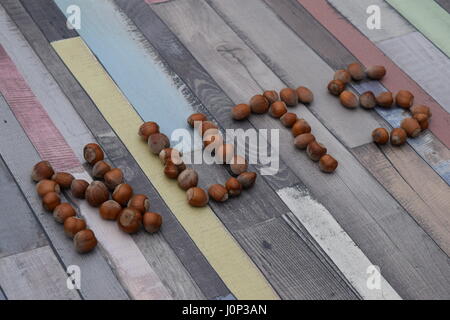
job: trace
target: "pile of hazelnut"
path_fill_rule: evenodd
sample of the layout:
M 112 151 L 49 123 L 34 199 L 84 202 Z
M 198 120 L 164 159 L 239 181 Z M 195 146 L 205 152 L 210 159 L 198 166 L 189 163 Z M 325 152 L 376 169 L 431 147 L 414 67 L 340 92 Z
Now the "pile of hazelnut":
M 240 121 L 248 118 L 251 113 L 258 114 L 264 114 L 268 112 L 272 117 L 279 119 L 284 126 L 291 129 L 294 139 L 294 144 L 299 150 L 305 150 L 312 161 L 319 162 L 319 168 L 326 173 L 331 173 L 335 171 L 338 166 L 337 160 L 327 153 L 327 148 L 316 140 L 315 136 L 311 132 L 311 127 L 305 119 L 299 119 L 295 113 L 288 112 L 288 107 L 292 107 L 300 103 L 307 105 L 313 102 L 314 98 L 312 91 L 305 87 L 301 86 L 296 89 L 286 88 L 282 89 L 279 94 L 274 90 L 266 91 L 261 95 L 260 94 L 253 96 L 248 104 L 238 104 L 232 110 L 232 115 L 233 119 Z

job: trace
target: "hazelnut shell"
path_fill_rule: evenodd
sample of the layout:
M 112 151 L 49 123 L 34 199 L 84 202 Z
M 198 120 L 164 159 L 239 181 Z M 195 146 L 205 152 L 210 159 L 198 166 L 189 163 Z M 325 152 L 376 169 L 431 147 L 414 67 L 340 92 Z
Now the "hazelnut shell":
M 126 206 L 129 201 L 133 195 L 133 191 L 132 187 L 128 184 L 124 183 L 122 183 L 115 188 L 111 198 L 122 206 Z
M 197 186 L 198 184 L 198 175 L 196 171 L 192 169 L 185 169 L 178 177 L 178 185 L 181 189 L 186 190 Z
M 114 168 L 104 174 L 104 182 L 107 187 L 111 190 L 114 190 L 119 184 L 123 183 L 124 177 L 122 170 L 118 168 Z
M 390 140 L 392 145 L 397 146 L 403 145 L 406 142 L 407 138 L 407 134 L 405 130 L 401 128 L 394 128 L 391 133 L 391 137 Z
M 389 140 L 389 132 L 384 128 L 378 128 L 372 131 L 372 138 L 374 142 L 380 145 L 382 145 L 386 144 Z
M 50 179 L 54 175 L 54 171 L 52 167 L 48 161 L 41 161 L 34 165 L 31 176 L 33 180 L 33 181 L 38 182 L 44 179 Z
M 334 80 L 339 80 L 346 84 L 348 84 L 351 80 L 352 79 L 350 74 L 347 70 L 341 69 L 336 71 L 334 76 Z
M 285 113 L 280 119 L 281 122 L 285 127 L 290 128 L 293 126 L 298 119 L 297 115 L 294 113 L 287 112 L 289 113 Z
M 242 157 L 238 155 L 235 155 L 231 160 L 230 165 L 230 169 L 234 175 L 239 175 L 244 172 L 246 172 L 248 168 L 248 164 L 246 160 Z
M 352 92 L 350 91 L 344 91 L 340 94 L 339 98 L 342 105 L 347 108 L 353 109 L 358 107 L 359 103 L 358 97 Z
M 256 95 L 251 98 L 249 105 L 252 112 L 256 114 L 262 114 L 266 113 L 269 109 L 270 105 L 268 100 L 262 95 Z
M 139 136 L 141 137 L 143 141 L 147 142 L 149 137 L 154 134 L 157 133 L 159 133 L 160 128 L 158 124 L 154 122 L 150 121 L 151 122 L 146 122 L 141 125 L 138 132 Z
M 386 74 L 386 70 L 384 66 L 383 66 L 375 65 L 377 66 L 372 66 L 368 68 L 367 67 L 366 73 L 369 78 L 373 80 L 381 80 Z
M 194 207 L 202 207 L 206 206 L 209 200 L 208 194 L 201 188 L 197 187 L 193 187 L 186 192 L 187 199 L 189 204 Z
M 339 96 L 345 89 L 346 86 L 345 83 L 339 80 L 332 80 L 328 85 L 328 90 L 331 94 L 335 96 Z
M 300 135 L 299 135 L 295 138 L 294 143 L 294 144 L 297 148 L 301 150 L 305 150 L 310 143 L 314 141 L 315 141 L 315 136 L 310 133 L 305 133 Z
M 100 205 L 99 211 L 100 215 L 103 219 L 108 220 L 116 220 L 118 216 L 122 210 L 122 208 L 120 204 L 113 200 L 109 200 Z
M 70 238 L 73 238 L 76 234 L 82 230 L 86 229 L 86 224 L 85 220 L 79 218 L 73 217 L 69 217 L 65 220 L 64 225 L 64 231 L 66 235 Z
M 326 173 L 333 173 L 336 169 L 338 166 L 338 161 L 331 156 L 327 154 L 327 155 L 322 156 L 319 161 L 319 167 L 321 170 L 322 171 Z
M 45 194 L 42 200 L 42 203 L 45 210 L 52 212 L 57 206 L 61 204 L 61 199 L 58 193 L 54 192 L 50 192 L 46 194 Z
M 282 101 L 276 101 L 270 106 L 269 113 L 272 117 L 276 118 L 280 118 L 281 117 L 285 114 L 287 113 L 287 108 L 286 104 Z
M 99 145 L 95 143 L 89 143 L 84 147 L 83 152 L 84 158 L 88 164 L 93 165 L 99 161 L 103 160 L 104 159 L 104 155 L 103 151 Z
M 163 221 L 161 215 L 157 213 L 151 212 L 146 212 L 143 217 L 143 219 L 144 229 L 149 233 L 155 233 L 159 231 Z
M 131 208 L 126 208 L 121 211 L 121 212 L 118 217 L 117 222 L 120 229 L 125 232 L 130 234 L 138 232 L 142 225 L 142 219 L 143 221 L 142 215 L 138 210 Z
M 195 127 L 195 122 L 200 122 L 207 121 L 207 116 L 201 113 L 196 113 L 189 116 L 189 117 L 187 121 L 189 125 L 193 128 Z
M 136 194 L 138 195 L 134 195 L 129 201 L 127 205 L 130 208 L 136 209 L 137 210 L 143 214 L 147 211 L 148 211 L 150 206 L 150 202 L 147 196 L 140 194 Z
M 85 194 L 85 198 L 87 201 L 91 206 L 98 207 L 103 203 L 108 200 L 109 200 L 110 193 L 109 193 L 108 189 L 104 183 L 99 181 L 93 181 L 86 190 Z
M 218 184 L 213 184 L 215 185 L 210 186 L 208 190 L 209 197 L 215 201 L 218 202 L 223 202 L 227 201 L 229 196 L 228 194 L 228 190 L 222 185 Z
M 273 104 L 274 102 L 279 101 L 279 96 L 277 92 L 273 90 L 268 90 L 264 92 L 263 95 L 269 102 L 269 104 Z
M 306 120 L 302 119 L 298 119 L 291 129 L 293 136 L 296 137 L 302 134 L 311 132 L 311 128 L 309 124 Z
M 400 107 L 405 109 L 409 109 L 412 107 L 414 100 L 414 96 L 410 91 L 404 90 L 400 90 L 396 95 L 395 99 L 396 105 Z
M 307 147 L 307 153 L 311 160 L 315 161 L 319 161 L 321 157 L 323 157 L 327 152 L 327 148 L 323 145 L 320 143 L 316 141 L 312 141 Z
M 232 115 L 233 119 L 238 120 L 238 121 L 246 119 L 249 117 L 251 113 L 251 109 L 249 105 L 247 104 L 237 104 L 232 110 Z
M 70 173 L 62 172 L 57 172 L 59 173 L 55 173 L 52 177 L 52 180 L 56 182 L 60 187 L 62 189 L 69 189 L 74 178 Z
M 237 178 L 238 181 L 241 185 L 243 189 L 249 189 L 253 187 L 257 178 L 257 174 L 254 172 L 243 172 L 245 173 L 241 173 Z
M 384 92 L 382 93 L 376 97 L 376 101 L 379 106 L 385 108 L 391 108 L 393 104 L 394 100 L 393 96 L 391 92 Z
M 230 196 L 233 197 L 239 196 L 241 193 L 243 188 L 238 179 L 233 177 L 232 177 L 228 179 L 225 185 L 226 189 L 227 189 Z
M 105 174 L 112 169 L 110 165 L 106 162 L 102 160 L 103 161 L 99 161 L 93 166 L 92 171 L 93 178 L 94 177 L 99 179 L 103 179 Z
M 289 107 L 296 106 L 298 103 L 299 99 L 297 93 L 294 89 L 289 88 L 285 88 L 280 91 L 280 99 Z
M 355 81 L 360 81 L 364 79 L 366 75 L 365 69 L 360 63 L 356 62 L 348 65 L 347 70 L 350 74 L 352 79 Z
M 53 216 L 55 220 L 59 223 L 63 224 L 67 218 L 76 216 L 76 211 L 73 207 L 73 206 L 68 203 L 62 203 L 56 207 L 53 211 Z
M 362 107 L 366 109 L 372 109 L 376 107 L 377 103 L 376 98 L 372 91 L 368 91 L 359 96 L 359 102 Z
M 412 118 L 405 118 L 401 123 L 401 128 L 405 130 L 408 136 L 414 138 L 418 136 L 421 132 L 421 127 L 419 123 L 416 119 Z
M 86 190 L 88 188 L 89 184 L 87 181 L 80 179 L 74 179 L 71 184 L 70 190 L 71 190 L 72 195 L 76 198 L 80 199 L 84 199 Z
M 36 190 L 38 194 L 41 198 L 45 196 L 47 193 L 52 192 L 60 193 L 60 187 L 55 181 L 51 180 L 44 179 L 44 180 L 39 181 L 36 186 Z
M 151 135 L 148 139 L 148 145 L 150 150 L 153 154 L 158 155 L 163 149 L 171 147 L 170 146 L 170 141 L 167 136 L 161 133 L 156 133 Z
M 96 247 L 98 242 L 93 231 L 89 229 L 84 229 L 75 234 L 73 241 L 74 241 L 75 250 L 79 253 L 83 254 L 91 251 Z
M 300 86 L 302 87 L 298 87 L 296 90 L 298 97 L 299 102 L 303 104 L 308 104 L 312 103 L 314 99 L 314 95 L 312 91 L 310 89 Z

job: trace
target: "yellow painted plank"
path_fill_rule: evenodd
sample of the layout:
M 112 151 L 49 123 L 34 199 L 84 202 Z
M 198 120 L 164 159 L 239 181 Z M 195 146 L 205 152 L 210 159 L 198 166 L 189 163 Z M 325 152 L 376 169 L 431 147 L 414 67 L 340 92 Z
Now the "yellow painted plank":
M 137 134 L 137 128 L 142 124 L 142 120 L 94 56 L 81 38 L 77 37 L 58 41 L 52 43 L 53 47 L 97 106 L 100 111 L 129 150 L 172 211 L 204 255 L 237 299 L 278 299 L 277 295 L 265 278 L 210 208 L 193 208 L 187 204 L 185 192 L 178 188 L 176 182 L 170 181 L 165 177 L 158 157 L 150 154 L 146 144 L 140 140 Z

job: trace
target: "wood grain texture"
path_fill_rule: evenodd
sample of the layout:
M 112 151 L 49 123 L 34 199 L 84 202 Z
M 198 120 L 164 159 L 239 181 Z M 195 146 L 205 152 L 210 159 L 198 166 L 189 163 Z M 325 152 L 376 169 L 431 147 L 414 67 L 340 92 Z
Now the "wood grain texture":
M 136 193 L 144 193 L 148 195 L 151 203 L 152 210 L 160 213 L 164 220 L 164 227 L 155 238 L 159 239 L 160 235 L 165 239 L 204 294 L 209 299 L 230 296 L 229 290 L 222 281 L 184 229 L 164 202 L 149 180 L 144 176 L 138 164 L 105 120 L 102 115 L 47 41 L 44 35 L 38 28 L 20 3 L 12 0 L 2 0 L 0 1 L 46 67 L 55 79 L 80 116 L 84 121 L 111 161 L 115 166 L 123 169 L 126 174 L 127 180 L 133 187 Z M 190 287 L 184 284 L 185 276 L 182 270 L 172 268 L 177 275 L 167 272 L 158 275 L 167 283 L 169 288 L 176 287 L 180 290 L 171 290 L 173 297 L 197 295 L 196 291 L 190 292 L 181 289 Z M 162 247 L 163 253 L 157 250 L 155 246 L 149 245 L 147 234 L 141 233 L 133 237 L 143 254 L 150 259 L 158 260 L 162 265 L 166 262 L 168 251 Z M 36 11 L 52 0 L 39 1 L 26 2 L 26 4 L 40 2 L 41 6 L 26 6 L 32 16 Z M 52 36 L 47 34 L 49 30 L 48 28 L 43 31 L 51 40 Z M 158 273 L 158 262 L 155 267 Z M 60 40 L 65 35 L 60 34 Z M 58 9 L 59 16 L 63 15 Z M 79 130 L 84 126 L 78 125 Z M 55 21 L 63 21 L 62 18 Z
M 435 0 L 440 6 L 448 12 L 450 13 L 450 1 L 448 0 Z
M 330 152 L 338 157 L 341 165 L 336 173 L 331 176 L 320 173 L 315 165 L 308 160 L 305 154 L 297 152 L 295 157 L 289 156 L 282 158 L 285 162 L 309 188 L 313 196 L 326 207 L 372 262 L 380 266 L 384 276 L 402 297 L 418 297 L 418 292 L 435 298 L 449 295 L 448 288 L 441 283 L 447 279 L 443 274 L 449 272 L 447 257 L 393 199 L 317 119 L 307 109 L 295 110 L 312 125 L 317 138 L 329 147 Z M 285 86 L 259 59 L 204 2 L 180 1 L 159 4 L 152 7 L 223 89 L 236 103 L 246 101 L 249 97 L 265 88 L 279 88 Z M 253 117 L 250 121 L 258 128 L 280 128 L 280 154 L 291 155 L 294 149 L 291 143 L 292 136 L 277 122 L 267 118 L 267 125 L 258 126 L 255 119 L 261 117 Z M 431 277 L 429 271 L 430 248 L 433 248 L 433 257 L 440 256 L 438 263 L 433 266 L 434 271 Z M 427 272 L 421 272 L 417 265 L 427 268 Z M 214 42 L 216 33 L 221 35 L 219 41 Z M 417 284 L 416 290 L 411 288 Z M 223 45 L 228 49 L 223 51 Z M 438 293 L 435 288 L 440 288 Z
M 76 290 L 70 290 L 67 286 L 67 277 L 65 272 L 52 250 L 48 245 L 35 249 L 9 256 L 0 259 L 0 284 L 9 300 L 79 300 L 80 298 Z

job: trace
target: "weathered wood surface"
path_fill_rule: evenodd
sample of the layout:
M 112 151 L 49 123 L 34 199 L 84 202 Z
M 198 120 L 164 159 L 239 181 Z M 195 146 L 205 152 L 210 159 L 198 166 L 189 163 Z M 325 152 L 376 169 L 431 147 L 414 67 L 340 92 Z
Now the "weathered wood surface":
M 448 0 L 435 0 L 438 4 L 448 12 L 450 13 L 450 1 Z
M 112 163 L 125 171 L 127 179 L 137 193 L 144 193 L 149 196 L 152 210 L 162 214 L 164 221 L 164 227 L 155 238 L 159 239 L 160 235 L 167 241 L 186 269 L 208 299 L 212 299 L 218 297 L 229 296 L 229 291 L 214 270 L 164 202 L 152 184 L 144 175 L 135 160 L 105 120 L 102 115 L 47 41 L 20 3 L 9 0 L 1 0 L 3 5 L 48 69 L 58 83 L 60 87 L 91 131 L 104 150 Z M 150 259 L 160 260 L 161 253 L 148 243 L 148 235 L 141 233 L 133 237 L 143 254 Z M 163 279 L 173 276 L 172 280 L 167 281 L 169 287 L 184 286 L 182 272 L 175 276 L 169 273 L 160 275 Z M 30 13 L 34 15 L 35 11 L 53 1 L 38 1 L 25 2 Z M 195 292 L 190 293 L 182 290 L 176 292 L 172 291 L 173 296 L 196 294 Z M 42 31 L 52 40 L 52 36 L 47 34 L 48 28 Z M 33 6 L 38 2 L 41 6 Z M 63 16 L 58 8 L 59 16 Z M 61 34 L 59 40 L 65 35 Z M 60 17 L 58 21 L 64 21 Z M 165 249 L 164 255 L 168 254 Z
M 0 285 L 7 296 L 9 300 L 79 300 L 80 296 L 76 290 L 70 290 L 67 285 L 67 275 L 50 247 L 46 245 L 42 247 L 4 257 L 0 259 Z
M 287 157 L 283 159 L 309 187 L 316 198 L 327 207 L 337 220 L 370 259 L 381 267 L 385 277 L 402 297 L 418 297 L 417 292 L 434 297 L 450 295 L 446 286 L 442 286 L 442 281 L 447 281 L 444 274 L 449 272 L 447 257 L 392 198 L 362 167 L 350 154 L 307 109 L 302 109 L 300 114 L 310 123 L 319 139 L 329 147 L 331 153 L 337 156 L 342 165 L 334 175 L 326 176 L 319 172 L 302 152 L 295 157 Z M 283 84 L 258 58 L 218 17 L 205 3 L 184 1 L 159 4 L 152 7 L 168 25 L 195 57 L 225 90 L 235 103 L 244 101 L 265 87 L 280 88 Z M 290 141 L 290 134 L 275 121 L 263 128 L 280 128 L 281 141 Z M 429 272 L 430 246 L 441 262 L 435 263 L 432 277 Z M 280 148 L 281 154 L 292 154 L 293 145 L 281 144 Z M 417 280 L 416 289 L 412 289 L 411 276 Z M 426 273 L 415 267 L 419 264 L 428 269 Z M 214 42 L 216 31 L 220 36 L 220 42 Z M 225 43 L 227 50 L 221 50 Z M 438 286 L 440 292 L 435 291 Z

